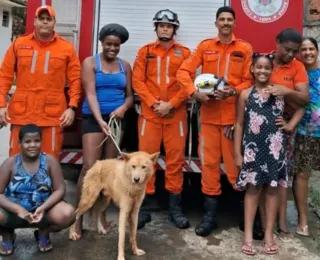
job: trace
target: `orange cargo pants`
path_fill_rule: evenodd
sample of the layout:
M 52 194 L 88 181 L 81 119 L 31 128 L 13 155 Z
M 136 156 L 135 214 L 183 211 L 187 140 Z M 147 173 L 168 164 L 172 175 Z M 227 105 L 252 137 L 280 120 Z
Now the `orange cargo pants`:
M 60 153 L 63 143 L 63 131 L 61 127 L 57 126 L 58 127 L 40 127 L 41 129 L 42 138 L 41 151 L 51 155 L 54 156 L 59 162 L 59 157 Z M 19 153 L 20 153 L 19 140 L 19 131 L 22 126 L 18 125 L 11 125 L 11 130 L 9 148 L 9 156 L 13 156 Z
M 233 141 L 228 139 L 224 134 L 224 126 L 220 125 L 206 124 L 201 124 L 199 139 L 199 143 L 198 152 L 201 162 L 202 166 L 202 192 L 207 195 L 221 195 L 220 172 L 221 156 L 222 156 L 224 165 L 226 170 L 226 174 L 229 181 L 233 186 L 236 182 L 239 171 L 235 164 L 234 159 L 234 145 Z
M 187 133 L 187 121 L 179 121 L 178 123 L 166 124 L 158 124 L 145 119 L 144 117 L 140 116 L 138 121 L 139 141 L 139 150 L 151 153 L 159 152 L 163 140 L 166 155 L 165 159 L 166 163 L 165 180 L 165 187 L 170 193 L 177 194 L 181 193 L 183 186 L 183 173 L 182 169 L 185 159 L 185 144 Z M 155 183 L 156 177 L 154 173 L 147 185 L 146 194 L 150 195 L 155 193 Z

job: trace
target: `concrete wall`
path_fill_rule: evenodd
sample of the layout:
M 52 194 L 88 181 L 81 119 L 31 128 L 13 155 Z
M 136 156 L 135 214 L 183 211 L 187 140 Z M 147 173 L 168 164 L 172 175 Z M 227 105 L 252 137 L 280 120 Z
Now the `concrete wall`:
M 1 37 L 0 44 L 0 62 L 1 62 L 6 51 L 11 42 L 12 32 L 12 17 L 11 8 L 0 4 L 0 33 Z M 9 23 L 9 27 L 3 27 L 2 24 L 3 16 L 3 12 L 4 10 L 9 11 L 10 17 Z

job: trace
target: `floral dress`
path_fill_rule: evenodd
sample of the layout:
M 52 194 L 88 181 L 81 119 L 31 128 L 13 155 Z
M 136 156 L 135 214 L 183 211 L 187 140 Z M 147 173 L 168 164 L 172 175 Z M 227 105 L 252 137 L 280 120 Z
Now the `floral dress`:
M 283 115 L 284 107 L 284 101 L 283 97 L 269 96 L 265 97 L 258 93 L 254 85 L 251 92 L 249 95 L 247 104 L 245 108 L 243 144 L 242 148 L 243 156 L 243 165 L 236 183 L 236 188 L 241 189 L 245 189 L 248 183 L 255 185 L 269 185 L 276 188 L 279 184 L 283 185 L 287 182 L 285 153 L 286 141 L 285 135 L 274 122 L 276 118 Z

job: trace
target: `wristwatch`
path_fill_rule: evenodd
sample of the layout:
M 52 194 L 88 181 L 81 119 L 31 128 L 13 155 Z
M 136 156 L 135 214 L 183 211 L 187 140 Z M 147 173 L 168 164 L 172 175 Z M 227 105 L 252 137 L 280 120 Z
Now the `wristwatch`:
M 77 108 L 74 106 L 70 106 L 68 107 L 74 111 L 76 111 Z

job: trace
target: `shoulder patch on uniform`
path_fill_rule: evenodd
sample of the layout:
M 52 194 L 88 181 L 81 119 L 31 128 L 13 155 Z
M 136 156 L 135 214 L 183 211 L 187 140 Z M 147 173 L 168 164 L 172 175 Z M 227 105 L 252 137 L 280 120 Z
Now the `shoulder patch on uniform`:
M 183 44 L 178 44 L 178 47 L 181 48 L 181 49 L 183 53 L 184 57 L 189 57 L 192 52 L 192 50 L 186 46 L 182 45 Z
M 183 55 L 183 51 L 182 48 L 177 47 L 177 48 L 174 49 L 174 56 L 179 57 Z

